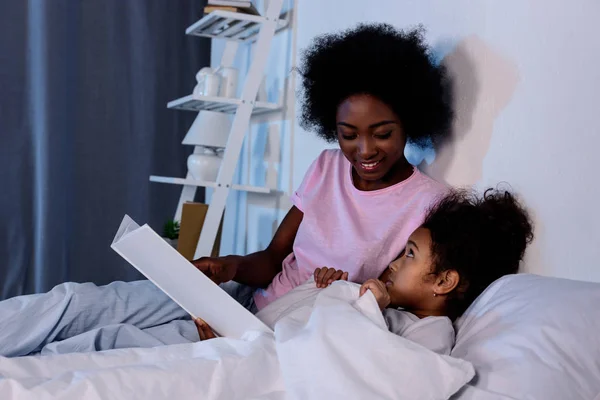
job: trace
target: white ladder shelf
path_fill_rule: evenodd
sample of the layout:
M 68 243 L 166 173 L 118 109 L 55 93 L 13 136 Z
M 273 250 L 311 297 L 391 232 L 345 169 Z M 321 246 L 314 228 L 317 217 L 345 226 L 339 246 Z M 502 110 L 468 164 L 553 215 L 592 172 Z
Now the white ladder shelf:
M 246 132 L 249 127 L 251 116 L 280 110 L 280 106 L 276 104 L 256 101 L 257 95 L 273 38 L 276 32 L 287 27 L 288 22 L 279 18 L 281 14 L 283 0 L 270 0 L 264 16 L 260 16 L 217 10 L 206 15 L 187 29 L 186 34 L 195 36 L 224 39 L 236 45 L 229 47 L 229 52 L 237 50 L 237 43 L 254 43 L 254 57 L 247 74 L 240 99 L 232 98 L 189 95 L 169 102 L 167 107 L 171 109 L 200 112 L 207 111 L 235 114 L 227 141 L 216 182 L 209 182 L 193 179 L 189 171 L 186 178 L 150 176 L 152 182 L 183 185 L 182 191 L 175 216 L 175 220 L 180 220 L 183 204 L 194 199 L 197 187 L 208 187 L 214 189 L 194 257 L 210 256 L 216 237 L 230 190 L 238 190 L 259 193 L 271 193 L 270 188 L 234 184 L 233 180 Z M 233 57 L 230 53 L 227 63 L 232 62 Z M 224 50 L 227 55 L 228 48 Z

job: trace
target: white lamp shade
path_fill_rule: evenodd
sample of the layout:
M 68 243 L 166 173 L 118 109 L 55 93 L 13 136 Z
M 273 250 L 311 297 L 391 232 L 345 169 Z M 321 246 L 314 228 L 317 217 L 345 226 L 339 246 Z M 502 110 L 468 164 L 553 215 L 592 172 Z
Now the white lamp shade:
M 225 148 L 231 127 L 231 121 L 229 116 L 223 113 L 210 111 L 200 111 L 181 144 L 188 145 L 214 147 Z

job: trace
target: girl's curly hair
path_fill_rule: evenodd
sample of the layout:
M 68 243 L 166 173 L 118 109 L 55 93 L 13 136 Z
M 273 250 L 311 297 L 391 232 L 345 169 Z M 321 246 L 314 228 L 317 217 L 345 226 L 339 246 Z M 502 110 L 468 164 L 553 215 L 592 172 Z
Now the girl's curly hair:
M 448 297 L 448 307 L 451 317 L 455 318 L 461 315 L 474 300 L 493 282 L 504 275 L 517 273 L 527 246 L 533 239 L 533 226 L 528 213 L 510 192 L 501 190 L 487 189 L 481 197 L 467 190 L 453 190 L 429 211 L 423 224 L 430 232 L 432 241 L 433 273 L 438 274 L 447 270 L 456 270 L 460 277 L 459 285 Z

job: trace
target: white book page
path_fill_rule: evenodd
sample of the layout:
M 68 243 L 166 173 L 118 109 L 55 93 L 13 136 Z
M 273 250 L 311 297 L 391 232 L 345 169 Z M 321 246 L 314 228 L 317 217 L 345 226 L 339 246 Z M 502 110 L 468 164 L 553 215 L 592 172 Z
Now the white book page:
M 272 332 L 268 327 L 196 268 L 170 245 L 147 225 L 140 227 L 126 214 L 111 246 L 114 250 L 176 302 L 193 317 L 199 317 L 206 321 L 218 335 L 231 338 L 240 338 L 246 331 L 257 330 L 267 332 Z
M 125 215 L 112 243 L 113 244 L 114 244 L 127 234 L 139 228 L 140 227 L 132 218 L 127 215 Z

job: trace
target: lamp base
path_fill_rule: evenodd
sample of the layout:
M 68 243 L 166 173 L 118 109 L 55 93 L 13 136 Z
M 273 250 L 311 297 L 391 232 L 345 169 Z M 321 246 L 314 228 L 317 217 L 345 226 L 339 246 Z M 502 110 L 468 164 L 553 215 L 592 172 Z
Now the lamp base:
M 207 152 L 196 154 L 192 154 L 188 157 L 187 164 L 188 170 L 194 179 L 204 181 L 215 182 L 217 178 L 221 164 L 222 158 L 213 152 Z

